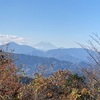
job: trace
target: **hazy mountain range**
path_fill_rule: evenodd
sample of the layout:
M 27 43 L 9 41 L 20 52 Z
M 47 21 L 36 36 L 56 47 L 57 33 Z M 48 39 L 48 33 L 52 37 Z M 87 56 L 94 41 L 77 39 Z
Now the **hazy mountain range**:
M 86 51 L 82 48 L 57 48 L 56 47 L 55 45 L 54 47 L 57 49 L 55 49 L 53 48 L 51 49 L 50 50 L 52 44 L 47 42 L 43 42 L 39 43 L 38 48 L 38 49 L 27 45 L 20 45 L 14 42 L 10 42 L 12 43 L 9 43 L 7 48 L 6 51 L 11 52 L 13 50 L 14 50 L 13 53 L 20 54 L 30 55 L 42 57 L 55 58 L 62 61 L 69 61 L 73 63 L 77 63 L 82 61 L 86 61 L 84 62 L 88 61 L 88 56 L 89 56 Z M 42 48 L 42 51 L 40 48 L 39 50 L 39 45 L 41 48 L 41 44 L 43 48 L 49 49 L 49 50 L 45 51 L 44 52 Z M 5 47 L 7 47 L 3 45 L 1 46 L 0 46 L 1 48 Z M 94 52 L 90 50 L 91 54 L 92 53 Z M 49 46 L 50 48 L 48 48 Z
M 5 45 L 1 45 L 0 48 L 6 48 L 7 53 L 8 52 L 12 52 L 10 51 L 14 50 L 13 53 L 15 53 L 19 58 L 20 59 L 16 60 L 17 65 L 24 64 L 24 68 L 23 66 L 24 71 L 25 71 L 29 74 L 31 74 L 37 70 L 37 66 L 39 66 L 43 65 L 47 66 L 47 69 L 50 69 L 49 72 L 52 65 L 54 67 L 52 71 L 50 72 L 55 71 L 60 69 L 64 69 L 68 68 L 66 69 L 77 70 L 78 68 L 79 63 L 82 66 L 86 67 L 88 60 L 88 55 L 86 51 L 81 48 L 58 48 L 50 43 L 44 42 L 42 42 L 38 44 L 38 48 L 31 47 L 27 45 L 20 45 L 16 43 L 12 42 L 10 43 L 9 43 L 7 47 Z M 43 49 L 44 48 L 46 48 L 50 50 L 44 50 Z M 94 52 L 90 50 L 91 53 L 95 53 Z M 43 50 L 39 49 L 42 47 L 42 49 Z M 50 48 L 47 48 L 49 47 L 49 46 L 50 44 Z

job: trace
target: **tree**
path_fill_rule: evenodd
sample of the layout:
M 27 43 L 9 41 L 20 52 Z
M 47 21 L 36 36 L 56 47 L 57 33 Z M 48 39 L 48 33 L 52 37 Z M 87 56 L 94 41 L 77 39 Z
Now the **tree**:
M 0 50 L 0 99 L 3 100 L 12 100 L 16 99 L 18 92 L 18 91 L 20 88 L 21 86 L 20 81 L 19 77 L 20 78 L 18 74 L 19 70 L 16 66 L 12 58 L 11 59 L 11 54 L 9 53 L 3 52 L 5 51 Z
M 94 33 L 91 35 L 90 36 L 91 40 L 89 40 L 89 45 L 85 45 L 79 44 L 84 50 L 85 48 L 85 51 L 89 54 L 89 58 L 90 62 L 88 68 L 82 69 L 82 70 L 85 74 L 84 75 L 86 76 L 88 84 L 89 89 L 93 92 L 92 93 L 97 100 L 100 100 L 100 38 L 98 34 Z M 91 51 L 93 52 L 90 52 Z

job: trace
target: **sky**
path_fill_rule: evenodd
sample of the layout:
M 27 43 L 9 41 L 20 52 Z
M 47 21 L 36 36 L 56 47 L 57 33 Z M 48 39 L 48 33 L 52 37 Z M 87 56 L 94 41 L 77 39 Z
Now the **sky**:
M 78 44 L 76 43 L 80 43 L 84 44 L 88 41 L 90 37 L 89 37 L 93 32 L 96 33 L 100 34 L 100 0 L 0 0 L 0 44 L 12 41 L 14 41 L 21 44 L 25 44 L 33 46 L 38 43 L 42 41 L 46 41 L 51 43 L 57 46 L 58 47 L 64 47 L 68 48 L 73 47 L 78 47 Z

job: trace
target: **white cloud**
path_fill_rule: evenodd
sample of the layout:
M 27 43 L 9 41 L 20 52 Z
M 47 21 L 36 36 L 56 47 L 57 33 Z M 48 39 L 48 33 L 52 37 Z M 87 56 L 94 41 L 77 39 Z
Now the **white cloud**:
M 0 34 L 0 44 L 5 44 L 11 42 L 15 42 L 19 44 L 25 44 L 25 38 L 21 37 L 14 36 L 12 35 L 8 35 Z

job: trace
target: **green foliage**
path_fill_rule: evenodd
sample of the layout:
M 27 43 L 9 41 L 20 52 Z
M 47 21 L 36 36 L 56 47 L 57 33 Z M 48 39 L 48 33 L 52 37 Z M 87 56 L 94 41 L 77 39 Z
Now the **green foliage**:
M 72 86 L 74 88 L 78 88 L 79 87 L 80 89 L 81 85 L 85 85 L 85 77 L 83 76 L 78 76 L 78 74 L 71 74 L 70 76 L 66 81 L 66 86 Z

